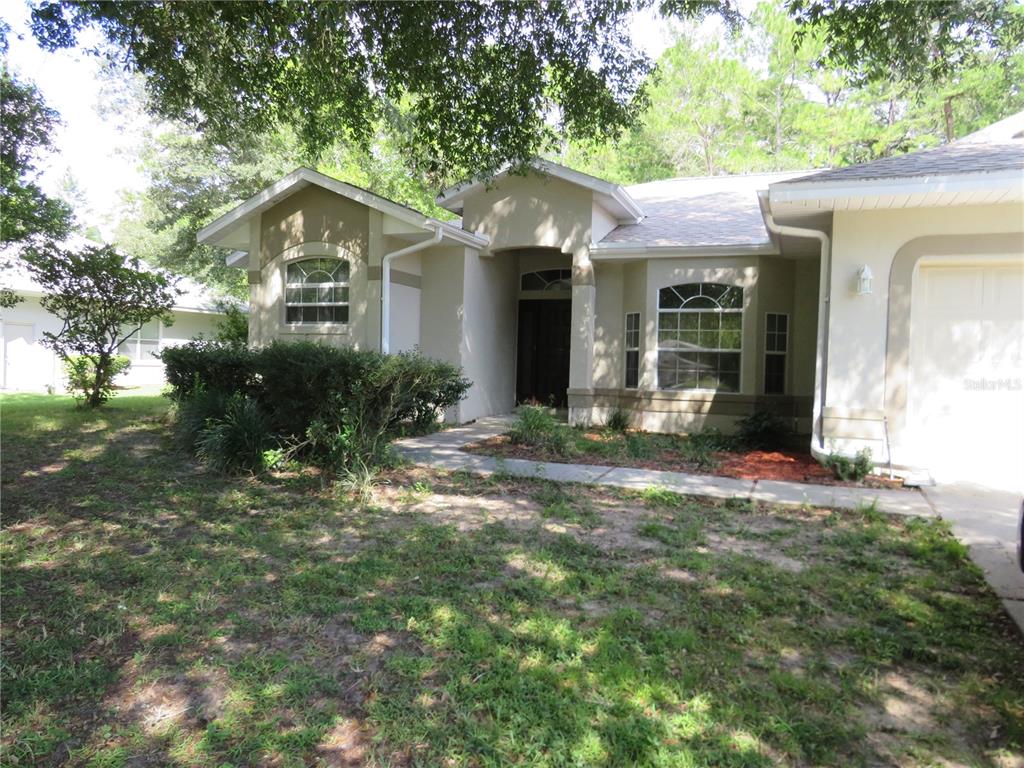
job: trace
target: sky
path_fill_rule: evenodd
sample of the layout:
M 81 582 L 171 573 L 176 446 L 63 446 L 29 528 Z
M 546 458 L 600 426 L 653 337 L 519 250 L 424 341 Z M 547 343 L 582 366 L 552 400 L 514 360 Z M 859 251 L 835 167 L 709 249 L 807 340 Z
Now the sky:
M 141 189 L 145 181 L 136 169 L 133 157 L 145 120 L 138 125 L 122 125 L 115 119 L 102 117 L 97 110 L 101 97 L 100 60 L 77 49 L 48 53 L 38 47 L 28 29 L 29 7 L 14 0 L 2 4 L 0 15 L 10 26 L 8 62 L 18 75 L 35 83 L 48 105 L 60 113 L 62 124 L 53 136 L 56 152 L 42 157 L 40 183 L 46 193 L 57 194 L 66 171 L 71 172 L 89 200 L 91 210 L 83 212 L 93 223 L 98 223 L 104 236 L 111 236 L 122 189 Z
M 42 158 L 40 184 L 47 193 L 57 195 L 63 178 L 70 171 L 89 201 L 89 209 L 78 214 L 90 224 L 97 224 L 105 237 L 110 238 L 116 226 L 122 190 L 138 191 L 145 187 L 145 179 L 137 169 L 136 152 L 145 135 L 154 126 L 143 114 L 126 126 L 121 116 L 100 113 L 97 109 L 103 98 L 100 60 L 79 48 L 51 53 L 39 49 L 29 30 L 29 5 L 18 0 L 6 0 L 0 7 L 0 17 L 10 25 L 8 62 L 18 75 L 35 83 L 48 105 L 60 112 L 62 123 L 54 137 L 55 152 Z M 657 57 L 669 44 L 670 29 L 654 10 L 635 14 L 631 32 L 635 44 L 653 58 Z M 86 45 L 99 41 L 85 33 L 79 41 Z

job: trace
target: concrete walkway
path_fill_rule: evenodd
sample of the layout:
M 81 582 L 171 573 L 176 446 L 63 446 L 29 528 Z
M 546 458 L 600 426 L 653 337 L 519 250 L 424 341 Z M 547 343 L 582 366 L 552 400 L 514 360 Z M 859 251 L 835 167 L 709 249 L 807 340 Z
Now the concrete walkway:
M 924 490 L 925 495 L 940 516 L 949 522 L 956 537 L 968 547 L 971 559 L 983 572 L 987 580 L 1019 627 L 1024 631 L 1024 576 L 1016 562 L 1016 548 L 1018 519 L 1022 496 L 1018 493 L 997 490 L 965 483 L 939 485 Z
M 481 474 L 500 472 L 517 476 L 636 489 L 658 487 L 684 494 L 723 498 L 740 498 L 778 504 L 820 506 L 852 509 L 873 504 L 882 512 L 934 517 L 935 513 L 928 501 L 917 491 L 900 489 L 869 489 L 773 481 L 753 481 L 707 475 L 583 464 L 573 464 L 497 458 L 466 453 L 460 449 L 465 445 L 499 435 L 506 432 L 513 416 L 484 418 L 473 423 L 425 436 L 397 441 L 396 446 L 401 454 L 416 464 L 452 471 L 461 470 Z
M 416 464 L 451 471 L 462 470 L 484 475 L 500 472 L 517 476 L 638 489 L 658 487 L 684 494 L 723 498 L 740 498 L 785 505 L 805 505 L 852 509 L 873 504 L 882 512 L 925 517 L 940 517 L 948 521 L 958 539 L 968 546 L 970 555 L 1020 628 L 1024 632 L 1024 577 L 1015 562 L 1016 524 L 1021 502 L 1020 495 L 969 485 L 942 485 L 922 491 L 907 489 L 870 489 L 771 481 L 745 481 L 731 478 L 653 470 L 495 458 L 463 452 L 462 447 L 506 432 L 514 416 L 483 418 L 474 423 L 425 436 L 397 441 L 396 446 L 401 454 Z

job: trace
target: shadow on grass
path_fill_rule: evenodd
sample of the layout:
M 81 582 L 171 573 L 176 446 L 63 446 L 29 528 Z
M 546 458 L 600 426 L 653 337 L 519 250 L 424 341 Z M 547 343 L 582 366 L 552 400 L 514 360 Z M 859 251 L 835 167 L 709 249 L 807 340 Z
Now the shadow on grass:
M 479 481 L 440 480 L 436 515 L 412 505 L 358 506 L 312 484 L 281 485 L 207 474 L 173 451 L 158 406 L 103 415 L 104 424 L 72 415 L 42 432 L 35 416 L 5 435 L 3 743 L 7 756 L 31 762 L 116 765 L 333 764 L 769 765 L 778 763 L 847 764 L 922 755 L 995 765 L 1000 750 L 1017 754 L 1021 741 L 1021 645 L 1003 633 L 996 604 L 938 528 L 841 517 L 789 520 L 783 541 L 814 524 L 815 543 L 805 571 L 793 572 L 739 554 L 706 550 L 707 532 L 748 535 L 750 510 L 657 497 L 651 507 L 651 547 L 643 552 L 596 546 L 597 527 L 557 533 L 543 527 L 544 509 L 566 502 L 547 483 L 517 483 L 496 489 L 519 517 L 467 525 L 441 512 L 469 511 L 489 490 Z

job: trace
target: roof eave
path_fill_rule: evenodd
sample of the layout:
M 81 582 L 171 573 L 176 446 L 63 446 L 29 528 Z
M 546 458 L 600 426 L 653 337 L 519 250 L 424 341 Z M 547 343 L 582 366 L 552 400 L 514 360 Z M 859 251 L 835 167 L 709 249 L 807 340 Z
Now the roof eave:
M 621 243 L 598 243 L 590 246 L 590 258 L 595 261 L 603 261 L 660 258 L 676 258 L 711 257 L 757 255 L 778 255 L 780 251 L 776 244 L 770 241 L 760 243 L 730 244 L 699 244 L 691 245 L 669 244 L 665 245 L 641 242 Z
M 918 207 L 924 205 L 949 205 L 957 202 L 922 202 L 927 196 L 967 194 L 975 192 L 998 192 L 1002 190 L 1019 197 L 1024 191 L 1024 177 L 1019 170 L 1010 169 L 997 172 L 933 175 L 909 177 L 887 177 L 872 179 L 855 179 L 844 181 L 805 181 L 779 182 L 769 186 L 769 197 L 772 204 L 787 204 L 825 210 L 848 207 L 854 201 L 861 203 L 860 208 L 876 206 L 871 201 L 889 200 L 885 208 Z

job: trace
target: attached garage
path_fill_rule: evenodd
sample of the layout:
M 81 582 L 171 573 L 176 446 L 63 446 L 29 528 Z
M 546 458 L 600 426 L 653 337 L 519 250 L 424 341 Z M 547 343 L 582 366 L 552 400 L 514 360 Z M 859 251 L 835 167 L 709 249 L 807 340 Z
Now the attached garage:
M 1012 257 L 981 263 L 951 259 L 921 260 L 914 280 L 911 319 L 907 436 L 916 454 L 937 480 L 967 480 L 994 486 L 1015 487 L 1024 475 L 1024 260 Z

